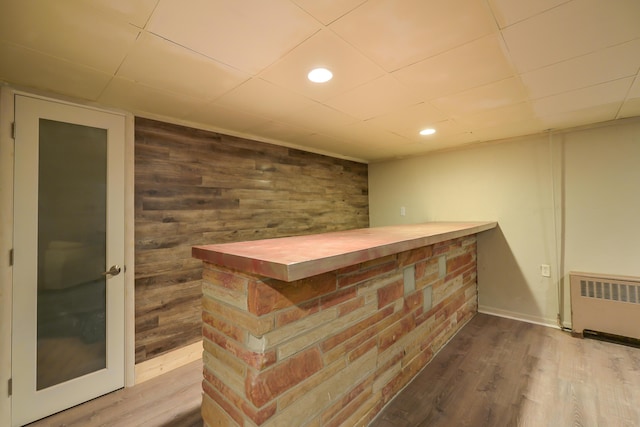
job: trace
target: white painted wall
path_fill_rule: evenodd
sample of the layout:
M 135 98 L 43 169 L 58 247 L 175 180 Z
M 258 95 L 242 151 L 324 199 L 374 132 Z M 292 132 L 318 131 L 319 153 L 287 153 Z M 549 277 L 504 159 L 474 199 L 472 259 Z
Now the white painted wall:
M 533 322 L 555 325 L 559 298 L 564 301 L 563 317 L 565 326 L 569 324 L 568 271 L 582 271 L 640 276 L 640 118 L 588 129 L 537 136 L 412 158 L 369 165 L 370 226 L 452 220 L 498 220 L 499 229 L 483 233 L 478 240 L 479 252 L 478 265 L 480 310 Z M 540 264 L 551 264 L 552 278 L 541 277 Z M 561 279 L 567 284 L 558 296 Z M 402 205 L 406 208 L 406 216 L 399 216 Z M 603 201 L 612 207 L 597 206 Z

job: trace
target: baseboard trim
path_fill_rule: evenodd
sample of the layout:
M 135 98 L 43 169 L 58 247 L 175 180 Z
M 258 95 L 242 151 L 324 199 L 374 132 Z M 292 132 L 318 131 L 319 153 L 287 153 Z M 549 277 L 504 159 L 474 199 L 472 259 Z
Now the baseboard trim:
M 524 322 L 552 328 L 559 329 L 559 327 L 554 320 L 541 318 L 542 317 L 526 315 L 521 313 L 513 312 L 480 305 L 477 312 L 481 313 L 501 317 Z
M 194 343 L 161 355 L 154 358 L 135 365 L 135 385 L 148 380 L 202 358 L 203 348 L 202 340 Z

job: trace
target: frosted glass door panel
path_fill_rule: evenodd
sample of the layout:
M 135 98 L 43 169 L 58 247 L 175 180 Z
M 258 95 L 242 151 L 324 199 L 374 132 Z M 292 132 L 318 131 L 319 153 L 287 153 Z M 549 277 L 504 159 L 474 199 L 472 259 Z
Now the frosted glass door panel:
M 37 363 L 37 391 L 106 367 L 105 317 L 106 295 L 105 289 L 106 237 L 107 130 L 40 118 L 39 127 L 38 220 Z

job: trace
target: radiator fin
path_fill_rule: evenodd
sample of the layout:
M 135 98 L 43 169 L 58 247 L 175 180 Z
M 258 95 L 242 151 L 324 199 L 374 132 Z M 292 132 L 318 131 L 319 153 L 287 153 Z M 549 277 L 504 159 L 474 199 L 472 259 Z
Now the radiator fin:
M 587 298 L 602 299 L 627 303 L 636 304 L 640 304 L 640 285 L 636 285 L 624 283 L 598 281 L 594 280 L 580 280 L 580 295 Z

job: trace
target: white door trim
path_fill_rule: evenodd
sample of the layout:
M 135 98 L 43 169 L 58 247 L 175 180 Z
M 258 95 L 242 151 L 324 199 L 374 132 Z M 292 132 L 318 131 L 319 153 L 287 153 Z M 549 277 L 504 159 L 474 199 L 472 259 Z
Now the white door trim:
M 132 114 L 105 108 L 101 108 L 61 97 L 21 90 L 7 85 L 0 84 L 0 425 L 11 425 L 11 398 L 9 394 L 8 385 L 11 374 L 12 289 L 13 277 L 12 268 L 9 264 L 9 252 L 13 246 L 13 230 L 14 144 L 11 133 L 11 124 L 14 120 L 14 96 L 19 94 L 56 102 L 65 103 L 125 115 L 125 165 L 124 169 L 125 195 L 125 264 L 127 271 L 125 277 L 125 387 L 132 386 L 135 380 L 135 347 L 134 252 L 135 247 L 134 232 L 134 118 Z

